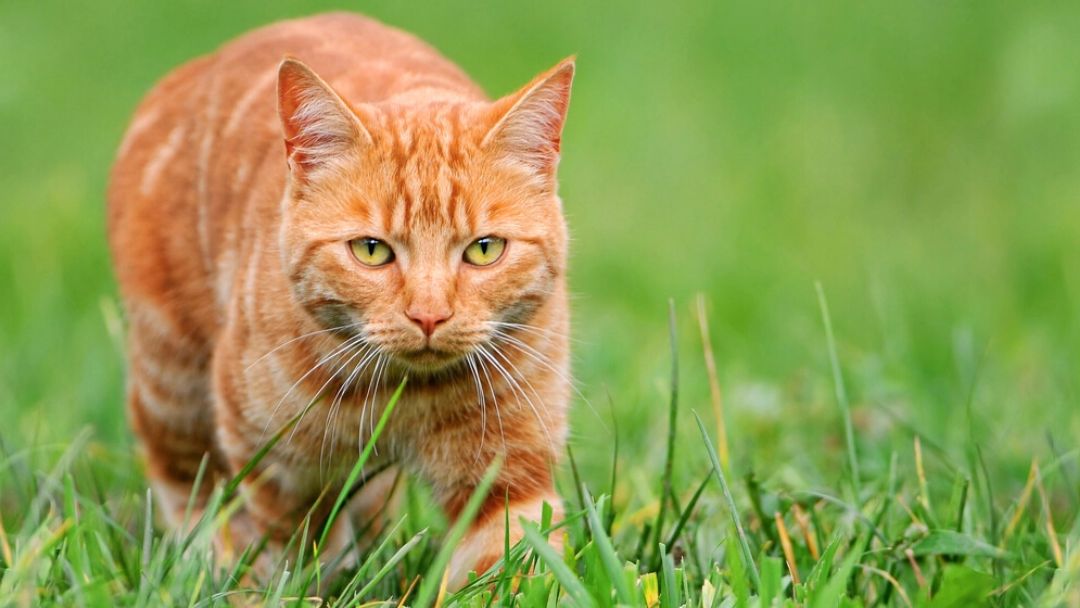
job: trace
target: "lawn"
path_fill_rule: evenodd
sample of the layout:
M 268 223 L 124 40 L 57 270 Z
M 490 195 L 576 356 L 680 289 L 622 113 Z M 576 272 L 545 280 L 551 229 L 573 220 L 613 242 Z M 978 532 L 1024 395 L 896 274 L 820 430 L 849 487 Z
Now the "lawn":
M 0 325 L 0 606 L 317 604 L 316 587 L 331 605 L 516 605 L 1080 606 L 1080 36 L 1080 5 L 1065 3 L 735 3 L 687 0 L 674 3 L 416 3 L 238 2 L 71 3 L 49 0 L 0 5 Z M 183 538 L 154 527 L 147 490 L 123 414 L 123 320 L 105 246 L 103 190 L 113 154 L 137 100 L 169 69 L 256 25 L 333 7 L 349 7 L 416 33 L 457 62 L 494 96 L 509 92 L 566 55 L 578 54 L 578 73 L 564 144 L 562 191 L 572 235 L 576 398 L 570 448 L 559 478 L 571 517 L 557 530 L 543 523 L 496 568 L 456 595 L 440 595 L 441 565 L 456 533 L 427 503 L 422 485 L 410 482 L 400 514 L 345 580 L 317 585 L 309 530 L 297 535 L 306 561 L 283 565 L 271 581 L 255 581 L 210 555 L 211 518 Z M 542 540 L 565 533 L 568 548 L 557 555 Z M 234 505 L 223 491 L 222 513 Z

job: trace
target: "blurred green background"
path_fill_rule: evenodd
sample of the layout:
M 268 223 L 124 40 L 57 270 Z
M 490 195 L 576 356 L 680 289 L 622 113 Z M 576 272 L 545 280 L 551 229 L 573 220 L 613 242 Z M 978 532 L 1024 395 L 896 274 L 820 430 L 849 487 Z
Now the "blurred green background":
M 894 449 L 909 467 L 913 431 L 923 434 L 944 460 L 960 461 L 973 440 L 983 446 L 993 475 L 1008 487 L 1020 486 L 1031 459 L 1074 448 L 1080 435 L 1080 325 L 1080 5 L 1073 3 L 842 2 L 766 4 L 714 2 L 441 2 L 422 6 L 405 2 L 25 2 L 0 2 L 0 288 L 0 433 L 9 446 L 63 443 L 88 425 L 104 445 L 123 449 L 130 441 L 124 420 L 119 310 L 105 242 L 103 190 L 113 154 L 137 100 L 168 70 L 259 24 L 338 6 L 360 11 L 421 36 L 462 66 L 493 96 L 509 92 L 566 55 L 577 53 L 579 68 L 564 146 L 562 191 L 572 232 L 572 284 L 575 295 L 575 376 L 592 405 L 576 406 L 574 441 L 587 478 L 601 483 L 611 458 L 612 406 L 630 475 L 654 475 L 662 461 L 668 382 L 667 301 L 673 298 L 678 319 L 683 404 L 709 417 L 711 411 L 692 299 L 706 294 L 736 467 L 794 487 L 835 484 L 843 464 L 842 438 L 814 281 L 821 281 L 829 300 L 865 470 L 884 470 Z M 695 443 L 696 429 L 684 413 L 679 426 Z M 679 479 L 698 478 L 704 468 L 684 467 Z M 696 443 L 678 449 L 703 460 Z

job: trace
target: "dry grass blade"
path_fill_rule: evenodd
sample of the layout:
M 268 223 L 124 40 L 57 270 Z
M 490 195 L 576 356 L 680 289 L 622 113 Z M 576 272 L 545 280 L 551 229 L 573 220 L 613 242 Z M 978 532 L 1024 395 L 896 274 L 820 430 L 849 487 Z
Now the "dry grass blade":
M 800 584 L 800 578 L 795 559 L 794 552 L 787 529 L 780 511 L 775 511 L 774 517 L 786 563 L 793 582 L 796 585 Z
M 716 423 L 717 443 L 721 465 L 728 471 L 730 460 L 729 448 L 724 415 L 722 396 L 709 329 L 705 298 L 704 294 L 698 294 L 696 298 L 696 309 L 710 391 L 710 395 L 714 418 Z
M 1037 475 L 1037 461 L 1033 459 L 1029 470 L 1029 474 L 1023 490 L 1020 497 L 1017 501 L 1017 505 L 1013 515 L 1002 536 L 1001 543 L 1002 548 L 1011 536 L 1022 520 L 1036 483 Z
M 1065 560 L 1057 535 L 1049 502 L 1043 482 L 1041 473 L 1037 464 L 1033 462 L 1033 469 L 1036 481 L 1036 486 L 1039 492 L 1048 539 L 1054 556 L 1055 562 L 1058 568 L 1062 568 Z
M 811 524 L 807 515 L 798 503 L 794 503 L 792 507 L 796 522 L 799 527 L 805 543 L 809 552 L 814 560 L 820 559 L 820 552 L 816 538 L 811 529 Z

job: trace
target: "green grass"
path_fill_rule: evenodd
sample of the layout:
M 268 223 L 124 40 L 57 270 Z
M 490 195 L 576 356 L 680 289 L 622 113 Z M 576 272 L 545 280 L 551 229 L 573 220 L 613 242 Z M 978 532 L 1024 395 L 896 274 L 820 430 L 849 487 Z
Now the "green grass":
M 355 569 L 331 584 L 312 565 L 313 529 L 297 535 L 303 558 L 260 584 L 241 575 L 243 565 L 212 560 L 211 533 L 236 500 L 222 491 L 213 514 L 189 537 L 158 530 L 123 413 L 122 324 L 103 237 L 103 189 L 112 155 L 136 101 L 168 69 L 259 23 L 332 6 L 328 2 L 128 3 L 107 0 L 79 7 L 59 2 L 0 3 L 0 338 L 0 605 L 221 605 L 241 602 L 313 605 L 316 591 L 342 606 L 430 599 L 467 605 L 801 605 L 1080 605 L 1080 117 L 1080 8 L 1064 3 L 828 3 L 816 6 L 688 1 L 676 3 L 449 3 L 426 6 L 378 1 L 354 7 L 423 36 L 460 64 L 494 95 L 511 90 L 567 54 L 578 53 L 579 71 L 565 142 L 561 187 L 571 228 L 576 379 L 586 398 L 575 403 L 570 457 L 558 478 L 570 515 L 559 529 L 538 521 L 505 564 L 455 596 L 439 596 L 440 569 L 455 535 L 417 483 L 408 483 L 402 509 Z M 697 317 L 696 294 L 704 294 L 727 436 L 721 443 Z M 543 542 L 554 533 L 568 540 L 559 554 Z

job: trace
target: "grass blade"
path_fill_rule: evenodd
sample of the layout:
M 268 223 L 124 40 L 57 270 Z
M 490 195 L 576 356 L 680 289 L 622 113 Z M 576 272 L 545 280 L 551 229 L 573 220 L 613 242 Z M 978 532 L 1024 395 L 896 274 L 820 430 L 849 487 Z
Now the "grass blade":
M 633 597 L 623 574 L 622 563 L 614 549 L 611 540 L 605 532 L 603 523 L 600 518 L 597 509 L 588 492 L 583 488 L 582 490 L 585 502 L 588 523 L 605 569 L 614 587 L 620 603 L 628 605 L 633 604 Z
M 845 439 L 852 485 L 855 496 L 855 503 L 859 502 L 861 494 L 861 487 L 860 474 L 855 444 L 852 420 L 850 407 L 840 367 L 827 300 L 821 282 L 817 281 L 815 286 L 826 334 L 827 345 L 837 402 L 840 408 L 844 423 Z
M 400 547 L 390 559 L 380 568 L 366 585 L 356 593 L 357 599 L 362 598 L 369 592 L 417 545 L 426 533 L 426 530 L 421 530 L 406 543 Z
M 737 534 L 743 558 L 746 564 L 756 589 L 760 587 L 760 576 L 753 559 L 748 539 L 740 519 L 737 508 L 717 456 L 716 451 L 698 414 L 694 411 L 694 416 L 709 454 L 713 467 L 713 472 L 720 484 L 730 512 Z
M 675 574 L 674 561 L 668 550 L 662 550 L 662 580 L 661 595 L 664 606 L 678 607 L 682 604 Z
M 331 510 L 323 527 L 318 546 L 323 547 L 330 530 L 342 507 L 350 495 L 350 490 L 362 472 L 363 468 L 371 454 L 377 441 L 397 404 L 403 392 L 408 379 L 407 375 L 401 382 L 389 400 L 377 424 L 357 461 L 354 465 Z
M 464 536 L 479 510 L 482 503 L 488 496 L 489 491 L 501 467 L 502 459 L 498 458 L 492 461 L 480 482 L 476 487 L 462 511 L 446 536 L 443 544 L 423 578 L 414 605 L 423 608 L 429 606 L 437 592 L 447 566 L 451 559 L 453 551 Z
M 666 545 L 668 554 L 672 551 L 678 538 L 688 521 L 693 512 L 709 481 L 713 477 L 709 472 L 703 479 L 695 491 L 687 505 L 682 511 L 680 517 L 668 538 Z
M 665 462 L 659 507 L 653 530 L 651 569 L 659 568 L 660 552 L 659 546 L 662 540 L 663 525 L 667 514 L 668 497 L 672 492 L 672 483 L 678 402 L 678 357 L 674 301 L 669 299 L 669 336 L 671 352 L 671 393 L 669 407 L 669 421 Z
M 538 530 L 533 523 L 524 522 L 524 539 L 538 556 L 553 573 L 557 581 L 578 606 L 585 608 L 595 608 L 596 604 L 594 599 L 586 590 L 583 584 L 576 574 L 571 570 Z

